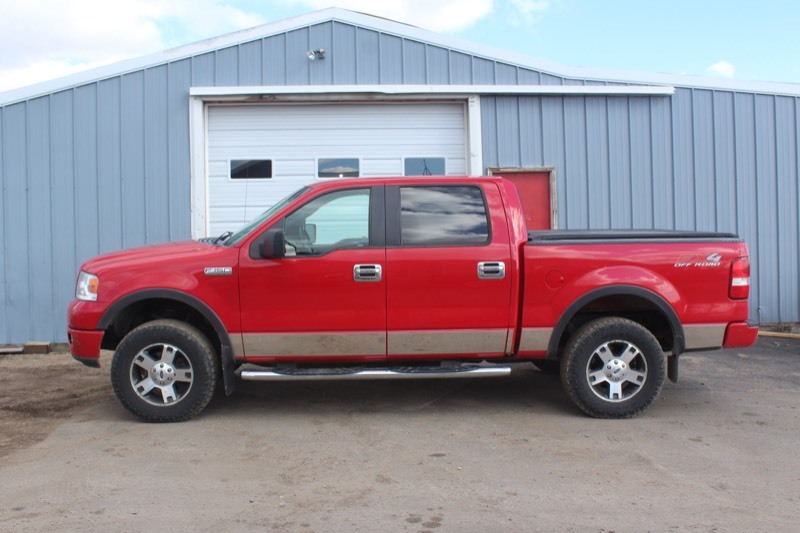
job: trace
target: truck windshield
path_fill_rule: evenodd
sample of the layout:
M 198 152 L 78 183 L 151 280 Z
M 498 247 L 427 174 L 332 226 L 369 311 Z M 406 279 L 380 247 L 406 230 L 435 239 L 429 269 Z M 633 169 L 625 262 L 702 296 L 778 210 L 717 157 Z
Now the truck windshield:
M 274 214 L 299 197 L 307 191 L 310 187 L 302 187 L 272 206 L 251 222 L 225 240 L 222 244 L 227 246 L 231 246 L 236 244 L 246 237 L 253 229 L 257 227 Z

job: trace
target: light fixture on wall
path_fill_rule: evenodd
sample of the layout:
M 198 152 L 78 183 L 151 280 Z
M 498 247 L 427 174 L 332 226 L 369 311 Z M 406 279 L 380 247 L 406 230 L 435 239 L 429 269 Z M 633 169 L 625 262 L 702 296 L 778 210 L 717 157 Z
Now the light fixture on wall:
M 309 50 L 307 51 L 307 55 L 308 59 L 312 61 L 316 59 L 323 59 L 326 57 L 326 53 L 325 49 L 321 48 L 320 48 L 316 50 Z

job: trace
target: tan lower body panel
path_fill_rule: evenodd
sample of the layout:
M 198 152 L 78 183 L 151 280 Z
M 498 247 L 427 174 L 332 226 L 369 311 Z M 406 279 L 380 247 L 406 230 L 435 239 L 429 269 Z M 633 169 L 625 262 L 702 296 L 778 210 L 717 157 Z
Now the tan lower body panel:
M 552 336 L 553 328 L 523 328 L 521 334 L 519 350 L 521 352 L 540 351 L 547 351 L 551 337 Z
M 314 356 L 357 356 L 384 355 L 386 347 L 386 334 L 382 332 L 359 332 L 357 333 L 285 333 L 263 334 L 243 334 L 243 345 L 245 354 L 249 357 Z
M 495 330 L 439 330 L 390 332 L 388 336 L 388 355 L 437 354 L 500 354 L 505 353 L 507 339 L 510 333 L 507 329 L 497 329 Z
M 717 348 L 722 347 L 727 324 L 684 325 L 685 347 L 686 350 L 695 350 L 709 348 Z

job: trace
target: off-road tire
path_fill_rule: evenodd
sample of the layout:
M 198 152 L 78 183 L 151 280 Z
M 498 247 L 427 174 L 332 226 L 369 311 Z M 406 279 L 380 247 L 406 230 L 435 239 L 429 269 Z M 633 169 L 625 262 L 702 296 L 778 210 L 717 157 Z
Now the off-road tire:
M 566 344 L 560 371 L 562 383 L 571 400 L 582 410 L 592 417 L 612 419 L 630 418 L 639 415 L 651 405 L 658 396 L 665 380 L 665 357 L 660 345 L 650 331 L 634 321 L 617 317 L 607 317 L 592 321 L 579 328 Z
M 213 396 L 220 372 L 218 356 L 208 340 L 201 332 L 192 326 L 178 320 L 156 320 L 142 325 L 129 332 L 119 344 L 113 357 L 110 371 L 112 387 L 120 403 L 135 416 L 147 422 L 176 422 L 188 420 L 204 409 Z M 148 381 L 150 375 L 144 367 L 152 362 L 159 364 L 166 362 L 168 373 L 166 378 L 162 370 L 161 379 L 170 384 L 165 388 L 171 392 L 165 393 L 153 387 L 154 381 Z M 165 394 L 175 395 L 175 400 L 168 402 Z M 172 361 L 168 353 L 176 360 L 171 366 L 168 361 Z M 142 394 L 151 385 L 150 393 Z M 135 382 L 140 385 L 138 393 Z

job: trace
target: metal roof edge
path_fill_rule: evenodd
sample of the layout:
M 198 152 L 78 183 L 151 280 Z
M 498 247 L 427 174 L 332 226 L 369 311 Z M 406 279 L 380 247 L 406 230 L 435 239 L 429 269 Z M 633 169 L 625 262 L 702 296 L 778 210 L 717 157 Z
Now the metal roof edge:
M 8 105 L 113 77 L 182 59 L 304 27 L 331 21 L 337 21 L 373 29 L 381 32 L 424 42 L 532 70 L 567 78 L 630 84 L 656 84 L 688 88 L 765 93 L 800 97 L 800 84 L 730 80 L 683 75 L 633 72 L 581 67 L 571 67 L 441 34 L 414 26 L 371 15 L 333 7 L 277 21 L 147 55 L 80 72 L 63 77 L 0 93 L 0 106 Z

